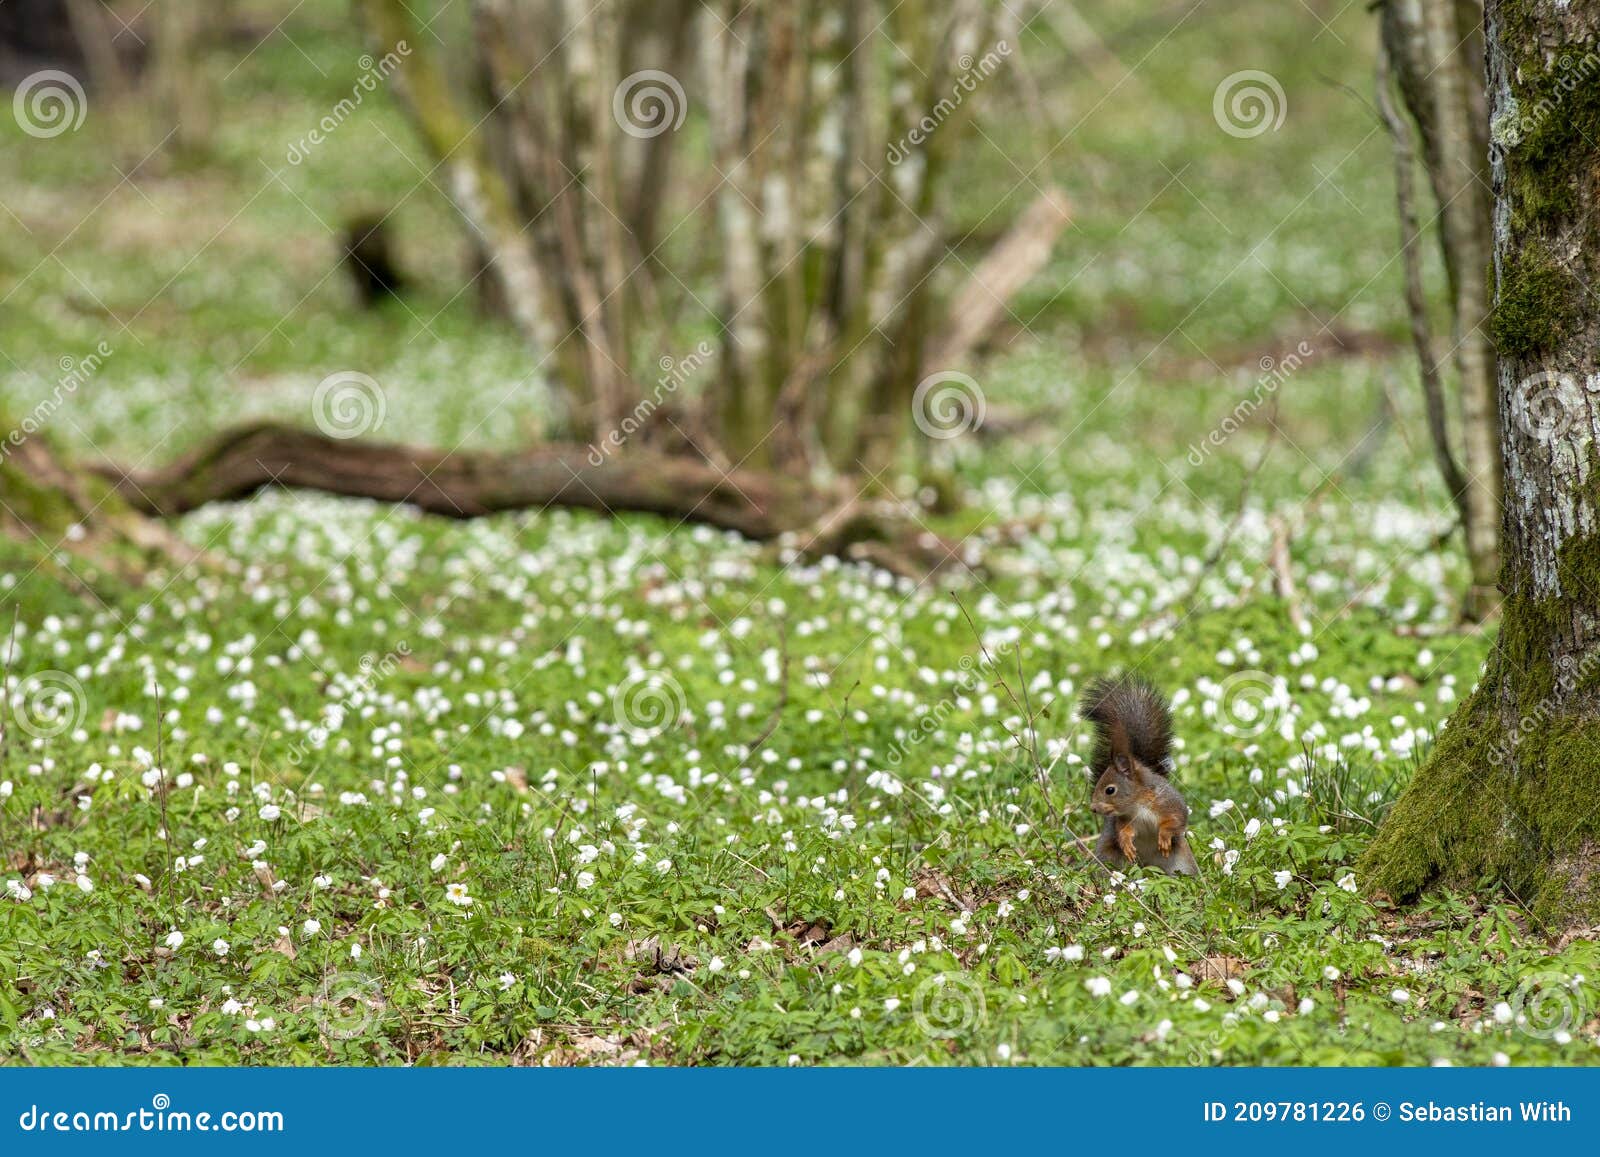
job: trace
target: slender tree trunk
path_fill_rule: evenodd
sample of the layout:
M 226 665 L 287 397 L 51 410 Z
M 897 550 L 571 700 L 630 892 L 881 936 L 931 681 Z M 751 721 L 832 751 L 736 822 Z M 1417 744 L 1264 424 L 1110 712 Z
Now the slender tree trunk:
M 1475 620 L 1488 616 L 1497 603 L 1499 497 L 1502 486 L 1495 376 L 1495 356 L 1489 333 L 1490 215 L 1487 186 L 1487 117 L 1482 75 L 1481 3 L 1477 0 L 1387 0 L 1380 19 L 1384 55 L 1421 137 L 1423 159 L 1438 208 L 1439 235 L 1449 286 L 1453 330 L 1449 361 L 1457 369 L 1459 454 L 1451 448 L 1448 426 L 1436 418 L 1437 364 L 1420 344 L 1425 390 L 1430 409 L 1430 431 L 1440 463 L 1449 458 L 1462 466 L 1458 473 L 1444 472 L 1461 518 L 1471 576 L 1462 608 L 1464 618 Z M 1410 174 L 1396 174 L 1403 186 Z
M 168 3 L 157 10 L 159 15 L 151 81 L 155 91 L 155 101 L 160 123 L 153 127 L 158 136 L 166 135 L 169 147 L 179 151 L 194 151 L 204 146 L 211 138 L 215 110 L 209 64 L 203 40 L 206 20 L 216 18 L 198 6 Z
M 1492 878 L 1525 902 L 1537 918 L 1555 928 L 1600 915 L 1600 455 L 1600 301 L 1584 288 L 1600 278 L 1600 130 L 1600 91 L 1593 85 L 1563 85 L 1572 62 L 1595 54 L 1600 17 L 1593 8 L 1525 0 L 1489 0 L 1487 22 L 1494 206 L 1495 337 L 1499 348 L 1498 398 L 1505 485 L 1501 585 L 1505 601 L 1501 632 L 1479 685 L 1451 720 L 1362 861 L 1367 885 L 1403 900 L 1434 882 L 1470 886 Z
M 1386 37 L 1379 42 L 1376 93 L 1379 112 L 1390 133 L 1393 144 L 1397 208 L 1401 231 L 1402 260 L 1407 308 L 1414 348 L 1418 359 L 1427 424 L 1436 464 L 1456 505 L 1458 516 L 1464 526 L 1471 514 L 1466 505 L 1466 479 L 1453 450 L 1449 430 L 1445 392 L 1429 324 L 1420 247 L 1421 228 L 1415 206 L 1414 166 L 1415 159 L 1410 128 L 1393 106 L 1389 44 Z
M 1438 186 L 1441 199 L 1441 230 L 1445 245 L 1456 256 L 1452 308 L 1464 458 L 1470 464 L 1462 503 L 1466 514 L 1463 527 L 1472 579 L 1462 612 L 1470 619 L 1482 619 L 1498 601 L 1493 582 L 1499 565 L 1496 532 L 1501 487 L 1494 355 L 1487 328 L 1489 305 L 1488 271 L 1490 252 L 1486 134 L 1469 120 L 1475 104 L 1468 94 L 1479 87 L 1480 54 L 1468 54 L 1479 41 L 1457 22 L 1457 0 L 1427 0 L 1424 6 L 1425 34 L 1433 67 L 1429 77 L 1440 141 Z

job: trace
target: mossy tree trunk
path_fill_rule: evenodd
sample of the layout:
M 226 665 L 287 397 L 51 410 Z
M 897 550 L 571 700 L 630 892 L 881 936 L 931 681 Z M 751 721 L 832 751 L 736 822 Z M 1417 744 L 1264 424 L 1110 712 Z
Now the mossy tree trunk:
M 1498 386 L 1504 478 L 1501 585 L 1505 613 L 1498 641 L 1478 687 L 1456 713 L 1365 856 L 1362 869 L 1369 887 L 1404 900 L 1435 882 L 1468 886 L 1489 883 L 1506 888 L 1548 926 L 1561 927 L 1600 915 L 1600 453 L 1600 300 L 1589 289 L 1600 277 L 1600 92 L 1592 79 L 1600 67 L 1600 15 L 1592 6 L 1560 6 L 1547 0 L 1490 0 L 1486 15 L 1494 208 L 1495 336 L 1500 355 Z M 1596 62 L 1580 84 L 1566 83 L 1584 59 Z

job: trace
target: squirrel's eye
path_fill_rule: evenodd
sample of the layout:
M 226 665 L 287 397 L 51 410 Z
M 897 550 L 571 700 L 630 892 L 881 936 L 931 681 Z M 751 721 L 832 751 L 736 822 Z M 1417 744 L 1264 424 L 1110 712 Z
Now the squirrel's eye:
M 1108 785 L 1105 790 L 1105 794 L 1109 796 L 1115 794 L 1116 790 L 1115 785 Z

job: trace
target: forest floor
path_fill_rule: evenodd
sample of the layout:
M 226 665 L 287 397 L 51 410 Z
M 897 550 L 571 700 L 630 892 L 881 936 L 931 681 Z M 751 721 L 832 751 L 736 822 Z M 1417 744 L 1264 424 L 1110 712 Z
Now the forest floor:
M 934 450 L 964 496 L 959 512 L 918 514 L 981 548 L 986 570 L 917 585 L 857 565 L 781 563 L 733 536 L 655 519 L 538 512 L 458 524 L 368 503 L 278 492 L 188 515 L 178 529 L 237 572 L 154 576 L 143 590 L 82 594 L 0 547 L 0 633 L 18 619 L 10 676 L 20 694 L 0 774 L 0 1056 L 30 1063 L 1579 1064 L 1598 1061 L 1595 944 L 1547 939 L 1508 896 L 1445 893 L 1398 912 L 1363 895 L 1353 864 L 1475 675 L 1493 635 L 1453 629 L 1465 570 L 1423 434 L 1400 303 L 1388 144 L 1366 104 L 1373 27 L 1361 6 L 1311 5 L 1329 23 L 1307 53 L 1311 9 L 1260 0 L 1221 18 L 1146 26 L 1112 2 L 1078 5 L 1122 57 L 1071 58 L 1037 28 L 1022 39 L 1051 117 L 1018 116 L 1023 84 L 990 94 L 963 162 L 950 284 L 1047 180 L 1068 189 L 1075 223 L 980 368 L 986 424 Z M 306 3 L 225 79 L 229 101 L 202 155 L 150 155 L 108 114 L 40 147 L 1 117 L 0 400 L 26 413 L 102 341 L 112 352 L 49 416 L 49 436 L 81 459 L 153 466 L 244 415 L 314 421 L 318 382 L 351 371 L 377 382 L 374 436 L 442 445 L 502 446 L 541 436 L 549 399 L 514 332 L 476 315 L 453 225 L 393 107 L 372 97 L 305 161 L 286 158 L 360 70 L 344 3 Z M 1075 697 L 1089 677 L 1137 668 L 1172 694 L 1200 879 L 1106 880 L 1071 843 L 1094 832 Z M 390 204 L 416 294 L 379 312 L 359 312 L 337 267 L 339 221 Z M 1211 99 L 1224 74 L 1268 69 L 1287 93 L 1283 128 L 1247 140 L 1218 130 Z M 718 335 L 710 315 L 684 317 L 679 355 Z M 695 217 L 669 243 L 686 255 L 705 243 Z

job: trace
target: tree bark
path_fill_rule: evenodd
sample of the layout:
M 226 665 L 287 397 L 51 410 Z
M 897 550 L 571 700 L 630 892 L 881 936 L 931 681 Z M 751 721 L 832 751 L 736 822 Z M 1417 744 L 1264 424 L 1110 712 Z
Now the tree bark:
M 1477 621 L 1491 613 L 1498 601 L 1494 586 L 1499 565 L 1497 536 L 1501 483 L 1494 349 L 1489 334 L 1490 293 L 1487 278 L 1491 244 L 1487 180 L 1487 118 L 1481 73 L 1480 0 L 1386 0 L 1381 16 L 1381 37 L 1385 56 L 1422 140 L 1422 155 L 1438 207 L 1439 237 L 1449 285 L 1453 335 L 1450 360 L 1457 370 L 1460 453 L 1451 450 L 1447 425 L 1434 420 L 1435 402 L 1427 376 L 1439 368 L 1420 345 L 1425 392 L 1430 408 L 1430 432 L 1442 467 L 1447 457 L 1461 464 L 1460 473 L 1444 475 L 1461 517 L 1471 577 L 1462 608 L 1464 618 Z
M 1376 97 L 1380 116 L 1391 135 L 1406 301 L 1412 339 L 1419 365 L 1429 435 L 1438 468 L 1456 506 L 1459 519 L 1465 526 L 1470 514 L 1465 498 L 1466 478 L 1455 456 L 1449 433 L 1445 393 L 1428 318 L 1420 248 L 1421 229 L 1415 207 L 1414 167 L 1415 159 L 1409 127 L 1392 105 L 1390 52 L 1386 39 L 1380 39 L 1377 51 Z
M 1477 87 L 1481 55 L 1468 55 L 1476 37 L 1457 23 L 1457 0 L 1430 0 L 1425 6 L 1426 39 L 1435 65 L 1429 77 L 1440 137 L 1441 230 L 1445 245 L 1457 257 L 1453 288 L 1454 358 L 1460 378 L 1461 432 L 1469 471 L 1462 503 L 1467 514 L 1463 527 L 1472 579 L 1462 611 L 1470 619 L 1483 619 L 1495 606 L 1494 576 L 1499 565 L 1495 526 L 1499 511 L 1501 476 L 1497 450 L 1499 438 L 1495 377 L 1495 356 L 1488 333 L 1490 247 L 1486 133 L 1472 125 L 1473 100 L 1468 94 Z
M 1394 808 L 1361 863 L 1368 886 L 1403 900 L 1436 882 L 1470 887 L 1491 878 L 1526 903 L 1534 917 L 1556 929 L 1600 915 L 1600 456 L 1600 304 L 1584 287 L 1600 276 L 1600 131 L 1600 89 L 1562 84 L 1571 62 L 1594 56 L 1600 17 L 1593 9 L 1520 0 L 1489 0 L 1487 15 L 1499 405 L 1505 488 L 1500 585 L 1505 599 L 1501 631 L 1480 683 L 1442 732 L 1432 753 Z

